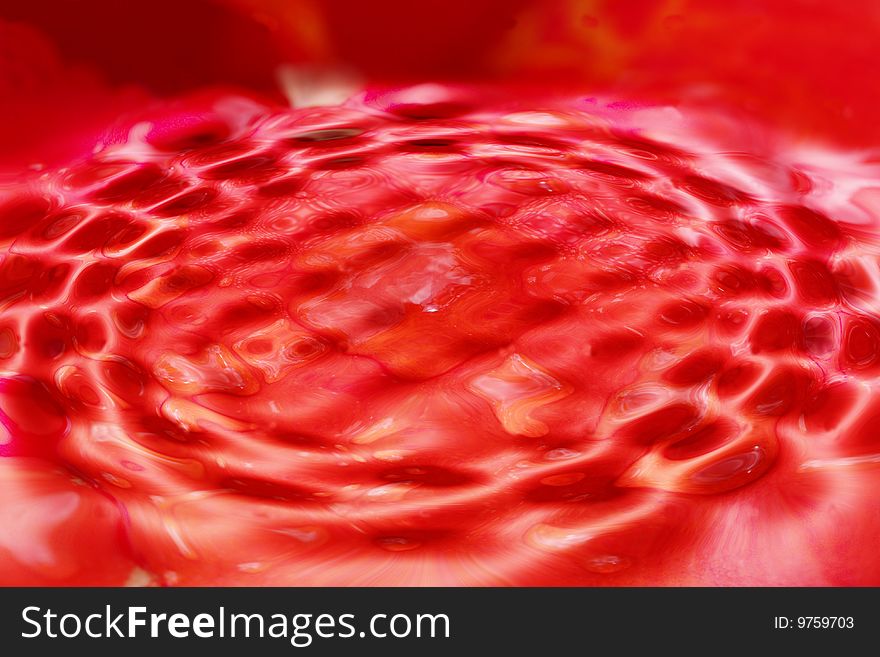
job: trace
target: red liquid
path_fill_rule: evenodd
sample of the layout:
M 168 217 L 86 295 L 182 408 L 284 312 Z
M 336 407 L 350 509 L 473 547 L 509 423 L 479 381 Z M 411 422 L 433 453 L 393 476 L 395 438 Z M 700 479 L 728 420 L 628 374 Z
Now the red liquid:
M 220 98 L 212 115 L 180 113 L 131 128 L 130 138 L 66 169 L 38 173 L 6 192 L 0 227 L 0 420 L 0 490 L 3 497 L 0 581 L 9 584 L 559 585 L 704 584 L 876 585 L 880 448 L 877 186 L 877 167 L 857 154 L 810 150 L 721 118 L 572 98 L 474 102 L 480 91 L 419 87 L 390 93 L 371 93 L 340 106 L 277 112 L 234 98 Z

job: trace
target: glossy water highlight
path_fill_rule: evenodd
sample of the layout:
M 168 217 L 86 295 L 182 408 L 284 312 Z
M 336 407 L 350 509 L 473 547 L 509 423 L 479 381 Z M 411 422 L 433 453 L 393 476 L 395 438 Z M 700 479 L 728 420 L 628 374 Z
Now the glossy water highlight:
M 236 96 L 217 96 L 208 111 L 183 109 L 130 126 L 126 138 L 99 144 L 93 156 L 64 168 L 35 172 L 3 190 L 0 277 L 0 491 L 19 502 L 2 507 L 3 583 L 86 584 L 383 585 L 878 584 L 880 575 L 874 544 L 878 529 L 880 318 L 877 311 L 879 170 L 871 154 L 814 149 L 722 115 L 624 104 L 593 98 L 509 97 L 472 88 L 425 86 L 367 92 L 334 106 L 279 111 Z

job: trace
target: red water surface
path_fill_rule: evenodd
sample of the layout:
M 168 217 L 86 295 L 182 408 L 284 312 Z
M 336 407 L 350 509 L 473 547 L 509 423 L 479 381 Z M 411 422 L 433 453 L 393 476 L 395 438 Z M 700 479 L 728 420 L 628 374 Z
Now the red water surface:
M 23 174 L 2 189 L 0 233 L 0 498 L 0 582 L 8 584 L 325 585 L 880 585 L 876 538 L 880 533 L 880 318 L 878 314 L 880 167 L 870 152 L 810 145 L 738 114 L 490 86 L 425 84 L 369 90 L 328 106 L 283 109 L 228 92 L 175 101 L 101 138 L 90 156 Z

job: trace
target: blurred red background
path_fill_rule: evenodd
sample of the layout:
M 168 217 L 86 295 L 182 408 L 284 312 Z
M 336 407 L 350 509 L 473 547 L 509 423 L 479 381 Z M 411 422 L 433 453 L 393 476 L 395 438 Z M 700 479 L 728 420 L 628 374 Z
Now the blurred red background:
M 858 147 L 873 147 L 880 143 L 880 93 L 872 80 L 880 59 L 880 4 L 867 0 L 836 3 L 807 0 L 423 0 L 210 0 L 127 2 L 108 0 L 0 1 L 0 134 L 4 163 L 19 166 L 66 157 L 93 141 L 95 135 L 116 117 L 141 107 L 152 99 L 219 85 L 254 92 L 273 102 L 286 102 L 278 84 L 277 67 L 286 64 L 355 72 L 367 82 L 392 83 L 422 80 L 490 80 L 504 83 L 539 82 L 589 95 L 601 93 L 639 102 L 722 105 L 753 114 L 803 137 Z

